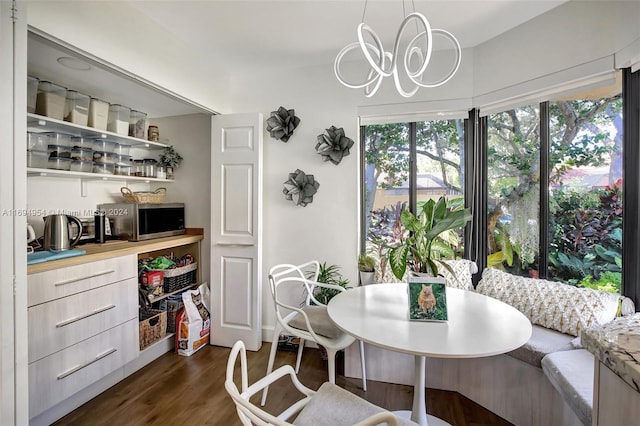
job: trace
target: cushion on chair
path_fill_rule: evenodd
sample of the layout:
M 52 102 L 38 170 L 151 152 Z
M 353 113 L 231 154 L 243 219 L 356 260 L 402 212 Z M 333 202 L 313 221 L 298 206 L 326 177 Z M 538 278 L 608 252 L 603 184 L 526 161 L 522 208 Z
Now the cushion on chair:
M 548 354 L 559 351 L 564 351 L 573 349 L 572 342 L 573 337 L 566 334 L 539 326 L 533 325 L 532 330 L 532 334 L 530 338 L 524 345 L 517 349 L 508 353 L 508 355 L 539 368 L 541 368 L 541 360 Z
M 307 315 L 312 328 L 316 334 L 329 338 L 335 339 L 344 333 L 339 329 L 335 325 L 328 315 L 327 310 L 325 306 L 317 306 L 312 305 L 301 308 Z M 288 323 L 291 327 L 305 331 L 309 331 L 303 316 L 298 314 Z
M 375 414 L 387 411 L 329 382 L 325 382 L 318 390 L 316 394 L 298 415 L 293 424 L 302 426 L 306 425 L 321 426 L 350 426 L 363 420 Z M 415 425 L 417 424 L 407 419 L 397 417 L 398 425 Z
M 444 267 L 439 267 L 439 273 L 445 278 L 447 286 L 466 290 L 473 290 L 472 275 L 473 273 L 477 272 L 477 266 L 474 261 L 463 259 L 458 259 L 454 260 L 449 260 L 443 261 L 453 269 L 454 273 L 452 276 L 451 272 Z
M 575 350 L 556 352 L 545 356 L 542 361 L 542 368 L 545 375 L 582 422 L 586 426 L 592 425 L 592 417 L 594 386 L 594 357 L 591 353 L 584 349 Z
M 487 268 L 483 273 L 482 279 L 476 288 L 477 292 L 493 297 L 513 306 L 527 316 L 532 323 L 575 336 L 582 330 L 607 323 L 615 318 L 618 307 L 620 296 L 611 293 L 584 288 L 579 288 L 566 284 L 544 280 L 517 276 L 492 268 Z

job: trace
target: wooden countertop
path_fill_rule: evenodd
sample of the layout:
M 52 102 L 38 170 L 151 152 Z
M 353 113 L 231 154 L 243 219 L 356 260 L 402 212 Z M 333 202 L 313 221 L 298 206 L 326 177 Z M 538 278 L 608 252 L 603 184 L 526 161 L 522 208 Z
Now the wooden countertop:
M 88 253 L 83 255 L 56 260 L 28 265 L 27 270 L 27 274 L 33 274 L 70 266 L 126 255 L 144 253 L 174 247 L 185 245 L 200 241 L 204 238 L 202 228 L 189 228 L 184 235 L 154 239 L 150 240 L 137 242 L 119 241 L 109 241 L 103 244 L 85 244 L 76 248 L 84 250 Z

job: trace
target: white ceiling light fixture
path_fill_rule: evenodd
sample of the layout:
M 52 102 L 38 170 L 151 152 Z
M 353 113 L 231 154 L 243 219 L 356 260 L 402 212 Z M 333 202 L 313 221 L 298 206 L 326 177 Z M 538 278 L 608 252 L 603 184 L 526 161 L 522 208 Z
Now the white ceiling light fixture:
M 365 96 L 372 97 L 379 88 L 383 78 L 393 76 L 395 86 L 399 94 L 407 98 L 413 96 L 420 87 L 429 88 L 441 86 L 450 80 L 458 70 L 461 60 L 461 48 L 457 39 L 448 31 L 441 29 L 432 29 L 430 23 L 424 15 L 415 11 L 415 4 L 413 13 L 406 15 L 397 32 L 393 49 L 390 53 L 385 51 L 377 34 L 364 21 L 367 3 L 365 0 L 362 22 L 357 27 L 358 41 L 347 45 L 338 54 L 334 63 L 334 72 L 336 77 L 344 86 L 355 89 L 364 88 Z M 453 66 L 443 78 L 433 82 L 423 82 L 423 75 L 430 63 L 433 47 L 433 35 L 441 35 L 450 41 L 455 51 L 455 58 Z M 368 73 L 365 81 L 358 83 L 347 82 L 340 70 L 341 62 L 346 54 L 359 47 L 371 68 Z M 402 36 L 411 21 L 415 21 L 417 27 L 422 26 L 425 31 L 419 32 L 408 44 L 404 52 L 399 51 Z M 398 59 L 401 54 L 405 55 L 402 69 L 408 78 L 415 86 L 410 91 L 405 91 L 400 82 L 398 67 Z M 368 34 L 375 44 L 365 42 L 364 32 Z M 418 46 L 422 42 L 422 47 Z
M 91 65 L 79 59 L 71 57 L 57 57 L 57 62 L 61 65 L 67 68 L 79 71 L 87 71 L 91 70 Z

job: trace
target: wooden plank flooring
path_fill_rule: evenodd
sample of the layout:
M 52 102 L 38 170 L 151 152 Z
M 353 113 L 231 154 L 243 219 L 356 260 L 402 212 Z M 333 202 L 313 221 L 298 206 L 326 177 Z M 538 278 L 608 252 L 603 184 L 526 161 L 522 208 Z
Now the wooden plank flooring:
M 225 369 L 230 349 L 213 346 L 207 346 L 190 357 L 184 357 L 168 353 L 61 419 L 54 425 L 158 425 L 177 424 L 200 425 L 240 425 L 233 402 L 224 389 Z M 445 420 L 455 426 L 509 426 L 509 423 L 457 393 L 427 389 L 428 412 Z M 345 378 L 338 359 L 337 384 L 375 404 L 391 410 L 411 409 L 413 389 L 408 386 L 369 381 L 367 393 L 361 389 L 361 380 Z M 302 383 L 316 390 L 327 378 L 327 366 L 317 349 L 305 349 L 299 376 Z M 299 398 L 299 394 L 288 380 L 284 379 L 271 386 L 265 410 L 272 412 L 279 412 Z M 264 376 L 271 344 L 265 343 L 259 352 L 247 352 L 250 383 Z M 279 350 L 275 362 L 275 368 L 286 363 L 295 365 L 295 353 Z

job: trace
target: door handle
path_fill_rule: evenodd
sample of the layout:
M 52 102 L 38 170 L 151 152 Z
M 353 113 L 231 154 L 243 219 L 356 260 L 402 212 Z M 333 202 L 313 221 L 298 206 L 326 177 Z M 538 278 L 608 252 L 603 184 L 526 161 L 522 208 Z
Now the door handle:
M 230 247 L 248 247 L 256 245 L 253 243 L 231 243 L 222 242 L 215 244 L 219 246 Z

